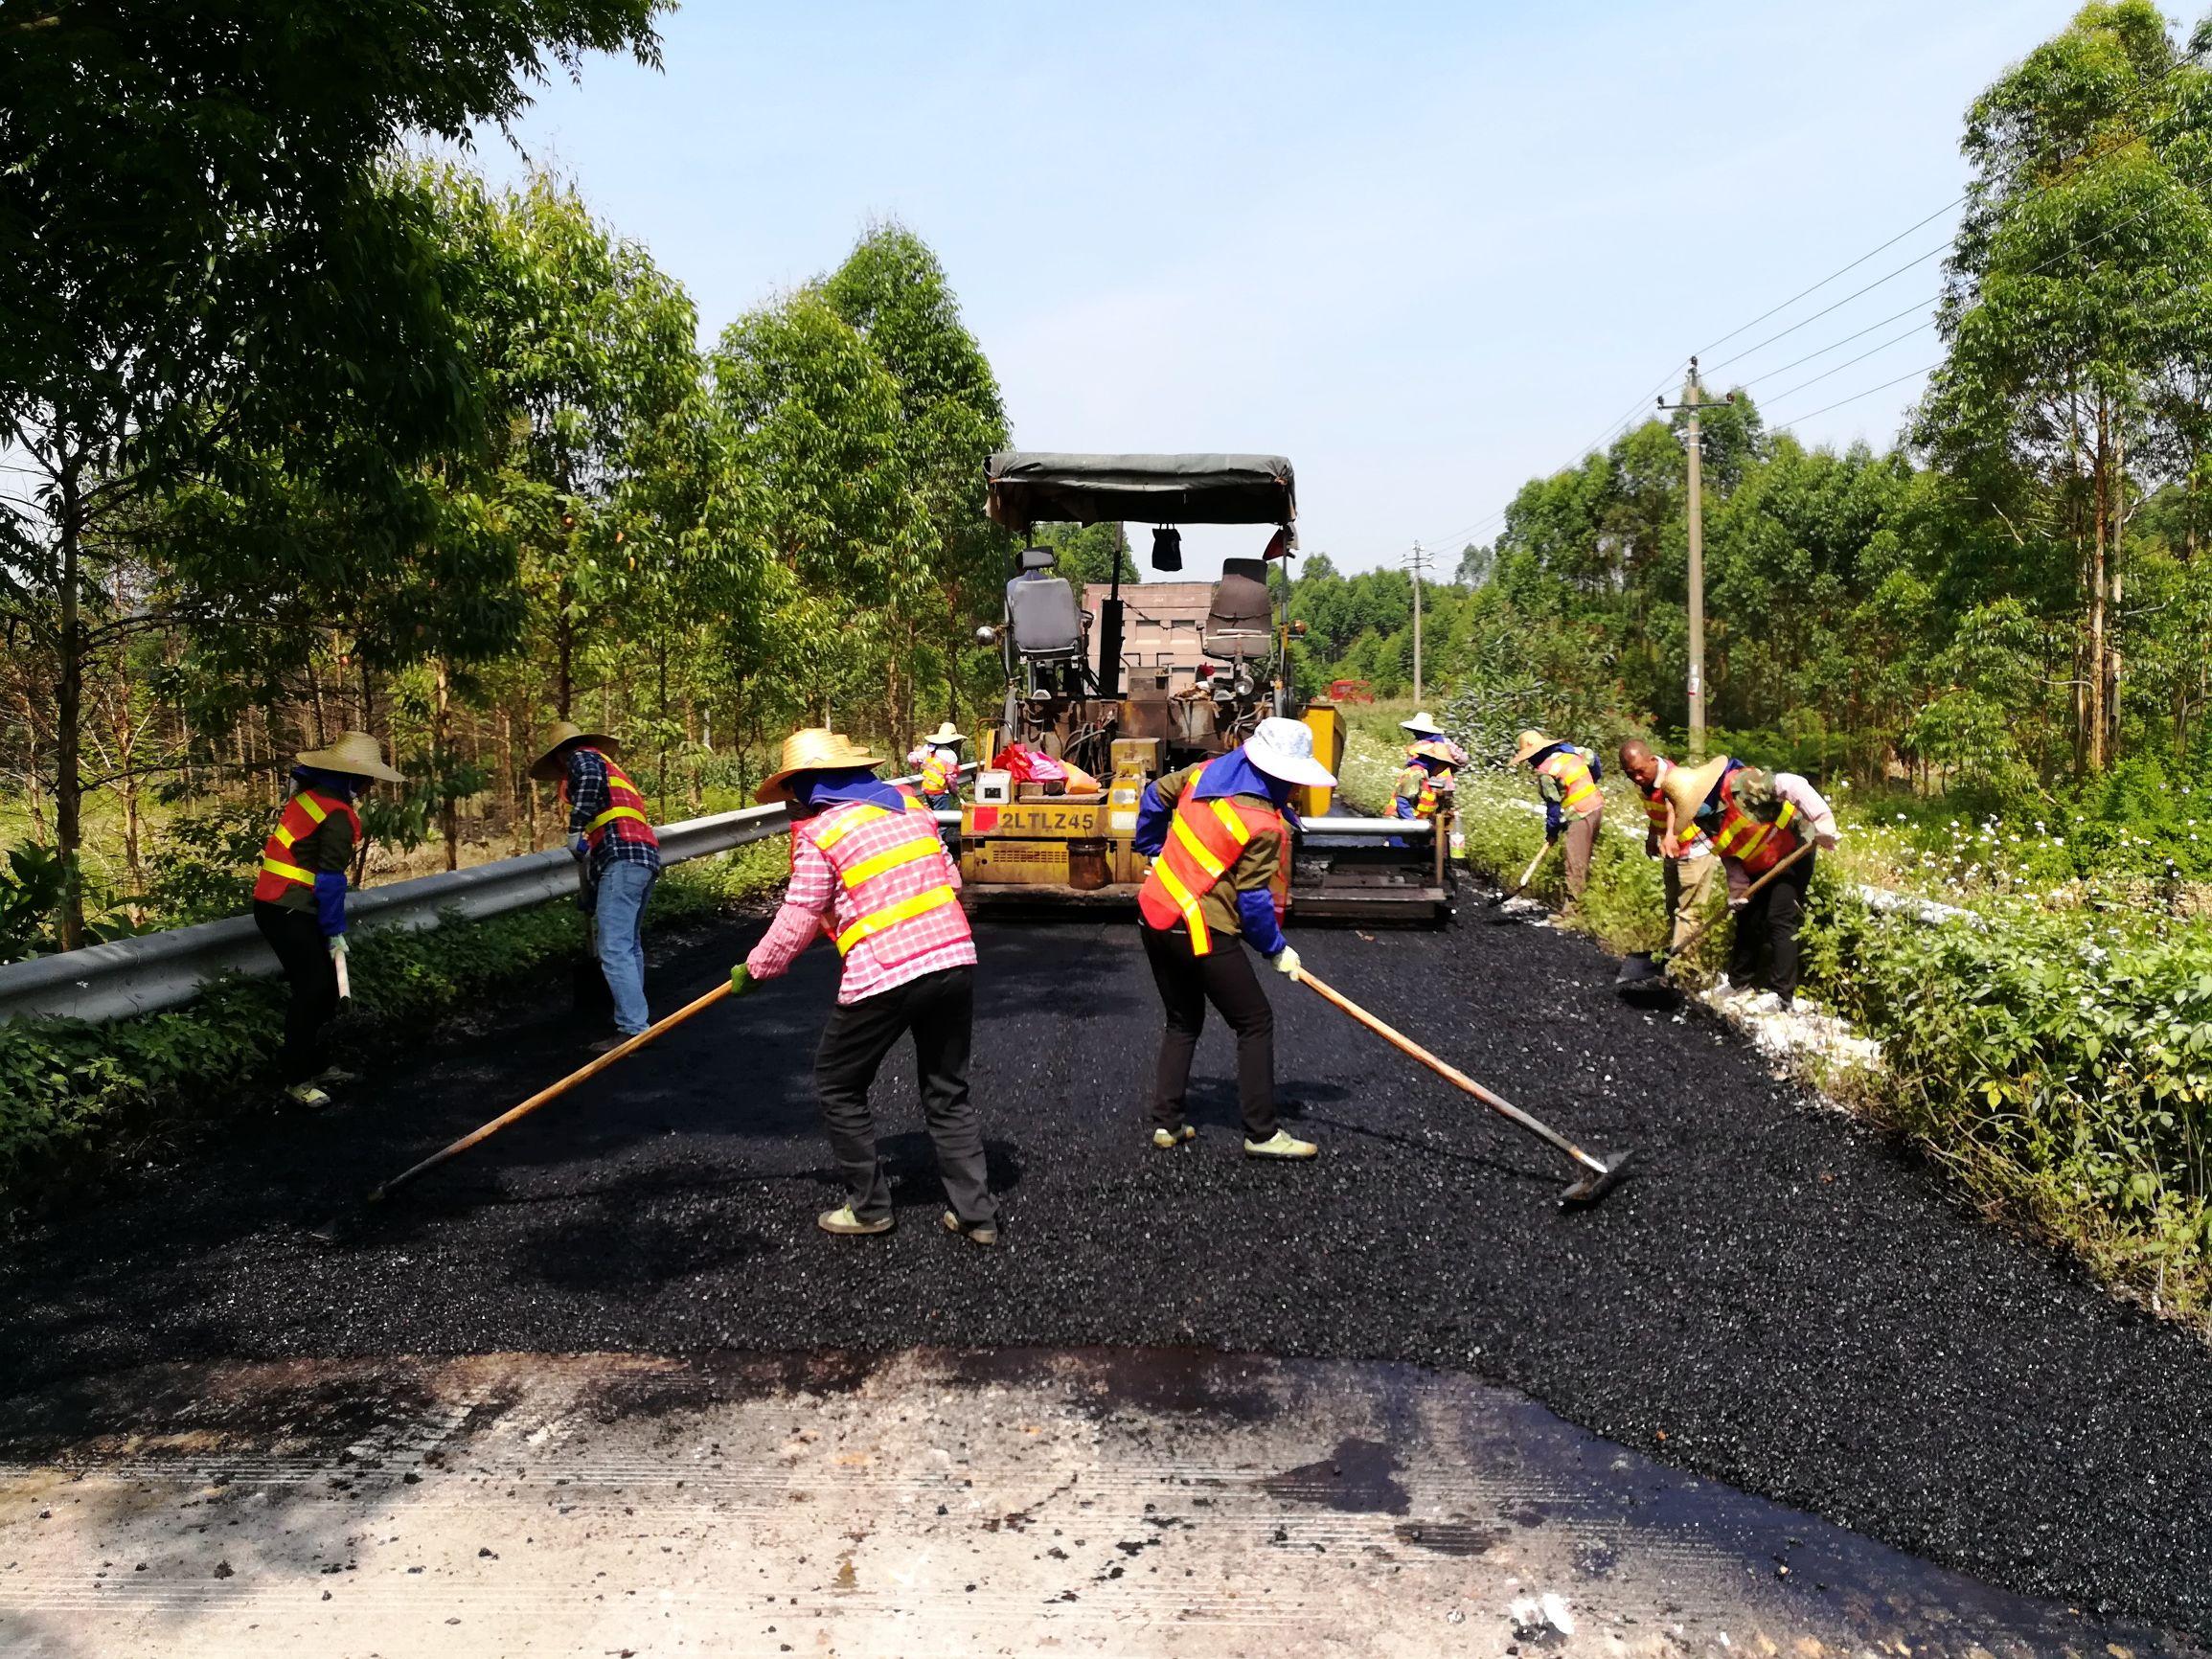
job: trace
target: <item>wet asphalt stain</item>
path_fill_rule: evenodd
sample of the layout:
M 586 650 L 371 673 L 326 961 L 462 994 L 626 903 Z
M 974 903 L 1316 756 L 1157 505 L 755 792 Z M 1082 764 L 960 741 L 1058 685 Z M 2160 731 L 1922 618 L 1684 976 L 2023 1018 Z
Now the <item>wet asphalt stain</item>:
M 1395 1477 L 1399 1461 L 1388 1446 L 1378 1441 L 1353 1437 L 1341 1441 L 1330 1457 L 1279 1472 L 1260 1484 L 1277 1498 L 1323 1507 L 1339 1512 L 1406 1514 L 1410 1508 L 1410 1495 Z
M 1709 1020 L 1640 1013 L 1612 995 L 1610 959 L 1555 930 L 1460 924 L 1444 934 L 1300 930 L 1300 950 L 1330 982 L 1595 1151 L 1638 1150 L 1638 1176 L 1590 1212 L 1560 1214 L 1561 1162 L 1289 983 L 1270 980 L 1288 1119 L 1325 1147 L 1317 1165 L 1270 1167 L 1240 1158 L 1230 1047 L 1217 1029 L 1202 1043 L 1191 1105 L 1200 1139 L 1171 1153 L 1150 1148 L 1139 1102 L 1159 1015 L 1128 923 L 982 928 L 974 1079 L 1007 1225 L 998 1253 L 947 1239 L 903 1050 L 877 1093 L 900 1230 L 880 1239 L 826 1239 L 811 1219 L 838 1195 L 808 1079 L 834 972 L 819 950 L 787 981 L 700 1018 L 372 1212 L 357 1208 L 366 1189 L 581 1063 L 564 974 L 548 975 L 545 1008 L 488 1017 L 482 1036 L 397 1057 L 332 1113 L 245 1127 L 231 1144 L 23 1239 L 0 1266 L 0 1375 L 21 1395 L 166 1360 L 619 1350 L 650 1354 L 1100 1345 L 1405 1360 L 1504 1380 L 1609 1439 L 2022 1592 L 2212 1632 L 2212 1355 L 2191 1336 L 2107 1298 L 2073 1266 L 1975 1219 L 1939 1174 L 1783 1084 Z M 706 989 L 759 932 L 755 921 L 675 946 L 652 982 L 660 1009 Z M 1148 1403 L 1243 1388 L 1162 1365 L 1125 1383 Z M 334 1248 L 305 1229 L 341 1210 L 355 1220 Z

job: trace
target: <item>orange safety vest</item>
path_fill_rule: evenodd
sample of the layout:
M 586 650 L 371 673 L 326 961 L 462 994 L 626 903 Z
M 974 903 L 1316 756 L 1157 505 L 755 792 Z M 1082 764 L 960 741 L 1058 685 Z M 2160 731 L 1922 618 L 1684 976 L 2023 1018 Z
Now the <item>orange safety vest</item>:
M 1419 788 L 1414 796 L 1414 812 L 1417 820 L 1432 819 L 1438 810 L 1438 798 L 1434 775 L 1429 773 L 1426 768 L 1415 762 L 1407 765 L 1401 773 L 1394 793 L 1394 798 L 1404 798 L 1406 793 L 1405 785 L 1412 775 L 1418 774 Z
M 1211 935 L 1200 906 L 1201 898 L 1226 877 L 1246 845 L 1258 834 L 1273 834 L 1283 842 L 1275 899 L 1280 913 L 1292 860 L 1288 826 L 1273 808 L 1245 806 L 1227 796 L 1197 801 L 1196 791 L 1205 767 L 1194 767 L 1174 808 L 1166 844 L 1152 862 L 1138 896 L 1139 913 L 1147 925 L 1164 932 L 1180 921 L 1187 925 L 1195 956 L 1212 953 Z
M 941 796 L 952 791 L 946 764 L 936 752 L 932 751 L 924 759 L 919 771 L 923 792 L 927 795 Z
M 1722 808 L 1721 826 L 1711 836 L 1713 848 L 1724 857 L 1736 859 L 1753 877 L 1763 875 L 1798 849 L 1801 840 L 1790 825 L 1797 812 L 1794 804 L 1785 799 L 1778 816 L 1772 822 L 1753 817 L 1735 805 L 1732 771 L 1722 777 L 1720 786 Z
M 859 914 L 842 932 L 835 931 L 826 917 L 821 923 L 824 935 L 832 939 L 841 959 L 865 940 L 871 940 L 878 961 L 887 967 L 907 960 L 917 951 L 900 952 L 896 936 L 903 923 L 947 905 L 957 905 L 958 894 L 950 882 L 929 879 L 942 872 L 917 870 L 925 859 L 945 859 L 945 846 L 932 808 L 902 786 L 894 785 L 903 799 L 910 832 L 896 844 L 863 858 L 855 858 L 850 849 L 838 852 L 853 828 L 895 816 L 888 808 L 862 802 L 821 829 L 807 822 L 793 827 L 793 861 L 797 836 L 804 835 L 828 858 Z
M 1670 832 L 1670 807 L 1663 790 L 1664 780 L 1675 764 L 1662 760 L 1653 786 L 1647 789 L 1631 777 L 1630 781 L 1635 785 L 1644 798 L 1648 820 L 1653 833 L 1663 843 Z M 1693 821 L 1678 838 L 1680 845 L 1686 853 L 1707 839 Z
M 297 842 L 312 834 L 333 811 L 351 822 L 356 843 L 362 835 L 357 810 L 346 801 L 304 787 L 288 800 L 272 833 L 265 841 L 253 895 L 255 900 L 279 900 L 293 884 L 313 888 L 316 873 L 292 862 L 292 850 Z
M 1535 768 L 1539 774 L 1552 776 L 1561 787 L 1562 810 L 1575 817 L 1586 816 L 1602 807 L 1602 793 L 1586 762 L 1573 748 L 1562 744 Z
M 601 751 L 593 750 L 600 755 L 607 773 L 610 806 L 586 823 L 582 831 L 590 848 L 596 851 L 612 825 L 621 820 L 634 821 L 643 831 L 621 831 L 623 838 L 648 841 L 657 846 L 657 838 L 652 831 L 642 794 L 612 759 Z M 564 778 L 560 789 L 561 800 L 566 801 L 567 785 Z

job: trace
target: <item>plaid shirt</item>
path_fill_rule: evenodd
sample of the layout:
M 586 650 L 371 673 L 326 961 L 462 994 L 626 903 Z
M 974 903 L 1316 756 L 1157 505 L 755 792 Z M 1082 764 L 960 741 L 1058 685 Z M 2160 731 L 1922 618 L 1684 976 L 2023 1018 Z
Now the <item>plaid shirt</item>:
M 793 825 L 790 839 L 792 866 L 786 895 L 773 922 L 750 954 L 746 966 L 756 980 L 779 977 L 817 935 L 840 935 L 864 915 L 814 836 L 855 816 L 859 804 L 848 803 Z M 837 1002 L 853 1004 L 925 975 L 978 961 L 963 908 L 952 902 L 913 917 L 881 936 L 861 939 L 845 957 Z M 938 885 L 961 886 L 958 872 L 940 845 L 938 855 L 897 866 L 866 882 L 871 909 L 877 910 Z M 839 838 L 840 855 L 854 864 L 895 849 L 922 833 L 937 837 L 935 824 L 911 815 L 862 817 Z M 884 962 L 879 945 L 897 954 L 898 962 Z
M 571 838 L 584 832 L 586 825 L 612 806 L 606 758 L 594 749 L 580 746 L 569 751 L 567 774 L 562 791 L 570 807 L 568 833 Z M 658 872 L 662 864 L 657 842 L 650 827 L 632 818 L 612 822 L 589 854 L 587 879 L 594 885 L 608 865 L 616 861 L 636 863 Z

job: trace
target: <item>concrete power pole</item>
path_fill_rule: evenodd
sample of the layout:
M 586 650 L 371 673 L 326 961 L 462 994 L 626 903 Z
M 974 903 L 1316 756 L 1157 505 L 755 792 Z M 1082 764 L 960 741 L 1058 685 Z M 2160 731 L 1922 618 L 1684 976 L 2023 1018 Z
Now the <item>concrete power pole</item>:
M 1412 602 L 1414 661 L 1413 668 L 1414 700 L 1418 706 L 1424 699 L 1423 650 L 1423 627 L 1421 583 L 1426 557 L 1417 539 L 1406 562 L 1412 577 Z
M 1706 715 L 1703 548 L 1701 493 L 1701 432 L 1699 413 L 1702 399 L 1696 357 L 1691 358 L 1680 403 L 1673 406 L 1686 413 L 1687 498 L 1686 503 L 1688 560 L 1687 584 L 1688 662 L 1687 676 L 1688 758 L 1693 764 L 1704 761 L 1706 750 Z M 1668 408 L 1662 398 L 1659 408 Z

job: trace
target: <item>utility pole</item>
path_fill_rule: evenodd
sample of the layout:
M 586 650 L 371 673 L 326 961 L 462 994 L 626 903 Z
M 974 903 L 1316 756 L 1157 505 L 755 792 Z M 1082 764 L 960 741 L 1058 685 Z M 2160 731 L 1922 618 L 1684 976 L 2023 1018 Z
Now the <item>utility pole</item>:
M 1701 430 L 1699 414 L 1702 397 L 1696 357 L 1691 357 L 1680 404 L 1671 406 L 1658 399 L 1660 409 L 1676 408 L 1688 416 L 1684 437 L 1687 466 L 1688 630 L 1687 709 L 1688 715 L 1688 758 L 1693 764 L 1704 761 L 1706 746 L 1706 716 L 1703 548 L 1701 491 Z
M 1414 700 L 1418 706 L 1424 699 L 1423 679 L 1423 627 L 1421 581 L 1427 558 L 1417 539 L 1405 562 L 1412 576 L 1412 607 L 1414 657 L 1413 670 Z

